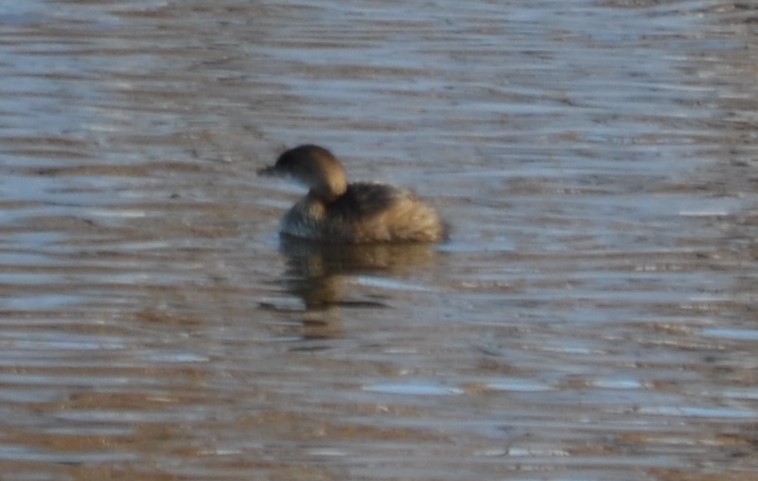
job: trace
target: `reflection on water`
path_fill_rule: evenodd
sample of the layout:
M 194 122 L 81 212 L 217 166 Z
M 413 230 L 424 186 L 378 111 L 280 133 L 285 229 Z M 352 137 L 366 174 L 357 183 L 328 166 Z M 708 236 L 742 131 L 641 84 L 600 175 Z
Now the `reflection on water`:
M 168 479 L 512 479 L 675 480 L 752 479 L 757 470 L 756 293 L 758 213 L 756 158 L 755 8 L 745 2 L 574 1 L 512 2 L 259 2 L 42 0 L 8 3 L 0 14 L 0 172 L 0 473 L 3 480 Z M 339 149 L 356 180 L 375 179 L 412 187 L 437 205 L 454 229 L 451 241 L 435 246 L 333 246 L 277 238 L 276 219 L 292 202 L 290 186 L 268 184 L 254 172 L 287 147 L 309 141 Z
M 436 255 L 434 244 L 376 244 L 344 245 L 311 241 L 283 235 L 280 239 L 280 249 L 287 259 L 287 268 L 282 277 L 282 284 L 288 294 L 302 300 L 304 309 L 302 321 L 305 339 L 323 338 L 342 335 L 340 324 L 340 308 L 356 308 L 375 309 L 388 308 L 391 298 L 387 295 L 371 295 L 361 298 L 355 297 L 356 286 L 369 283 L 377 284 L 375 279 L 382 279 L 381 285 L 389 290 L 401 290 L 409 287 L 398 279 L 415 271 L 432 265 Z M 276 311 L 294 311 L 286 302 L 281 308 L 275 303 L 265 302 L 261 306 Z
M 376 273 L 380 275 L 393 277 L 402 275 L 432 264 L 435 258 L 435 246 L 428 244 L 388 244 L 344 245 L 315 242 L 282 236 L 281 250 L 288 259 L 288 268 L 285 278 L 290 291 L 294 295 L 303 299 L 305 306 L 309 309 L 342 304 L 376 306 L 381 306 L 381 303 L 347 301 L 345 292 L 340 287 L 340 278 L 345 276 Z M 402 288 L 402 284 L 398 283 L 396 288 Z

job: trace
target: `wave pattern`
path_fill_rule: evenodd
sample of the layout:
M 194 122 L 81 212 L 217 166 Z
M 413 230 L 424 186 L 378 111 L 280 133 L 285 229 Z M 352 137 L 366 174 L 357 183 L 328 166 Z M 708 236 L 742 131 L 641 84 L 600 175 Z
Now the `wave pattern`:
M 0 469 L 7 480 L 50 479 L 352 479 L 356 480 L 563 479 L 673 480 L 754 479 L 757 468 L 756 421 L 758 179 L 756 157 L 756 9 L 743 2 L 597 0 L 517 2 L 267 1 L 34 1 L 7 8 L 0 16 L 0 113 Z M 413 187 L 436 203 L 452 225 L 452 240 L 439 246 L 391 246 L 339 249 L 276 240 L 276 220 L 297 194 L 288 187 L 256 178 L 253 172 L 288 145 L 321 142 L 343 157 L 355 179 L 383 179 Z

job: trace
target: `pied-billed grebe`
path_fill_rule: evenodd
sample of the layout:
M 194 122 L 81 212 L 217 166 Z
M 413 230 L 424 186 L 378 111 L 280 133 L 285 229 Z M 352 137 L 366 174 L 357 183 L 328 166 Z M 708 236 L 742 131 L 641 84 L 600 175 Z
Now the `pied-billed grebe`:
M 347 183 L 345 172 L 341 164 L 329 150 L 315 145 L 303 145 L 287 151 L 280 155 L 275 165 L 258 170 L 259 175 L 291 178 L 309 188 L 307 195 L 298 201 L 281 220 L 281 233 L 291 236 L 321 241 L 347 243 L 413 242 L 435 242 L 444 239 L 446 229 L 437 212 L 431 207 L 420 200 L 410 190 L 377 183 Z

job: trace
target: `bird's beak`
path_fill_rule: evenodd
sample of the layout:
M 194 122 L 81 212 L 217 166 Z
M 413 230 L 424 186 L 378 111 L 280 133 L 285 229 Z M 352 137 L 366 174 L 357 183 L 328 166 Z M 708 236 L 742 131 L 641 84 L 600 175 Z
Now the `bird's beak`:
M 263 168 L 262 168 L 257 171 L 257 175 L 259 176 L 270 177 L 277 175 L 276 171 L 274 166 L 267 166 Z

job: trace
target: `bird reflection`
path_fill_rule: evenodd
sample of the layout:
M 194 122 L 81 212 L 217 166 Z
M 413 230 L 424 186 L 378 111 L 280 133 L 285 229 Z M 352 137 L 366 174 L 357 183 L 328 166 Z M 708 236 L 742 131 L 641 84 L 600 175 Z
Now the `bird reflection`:
M 365 308 L 378 308 L 387 306 L 378 299 L 360 299 L 349 291 L 349 283 L 344 282 L 351 276 L 364 275 L 399 276 L 432 263 L 436 252 L 432 244 L 393 244 L 351 245 L 316 242 L 282 235 L 279 248 L 287 258 L 287 269 L 282 279 L 286 290 L 303 301 L 305 308 L 305 316 L 303 321 L 304 337 L 309 338 L 335 337 L 341 334 L 339 311 L 340 307 Z

